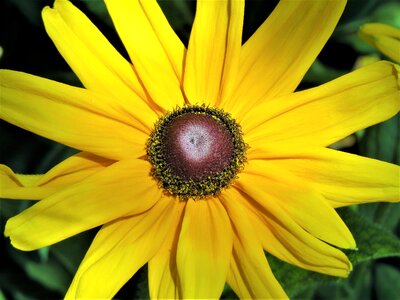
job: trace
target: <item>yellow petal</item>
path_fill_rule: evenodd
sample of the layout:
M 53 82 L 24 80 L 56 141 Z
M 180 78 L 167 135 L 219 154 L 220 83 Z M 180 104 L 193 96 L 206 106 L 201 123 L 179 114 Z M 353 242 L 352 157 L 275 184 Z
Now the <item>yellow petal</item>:
M 84 231 L 114 220 L 120 217 L 140 213 L 152 207 L 161 198 L 161 192 L 156 183 L 149 175 L 150 169 L 149 163 L 141 160 L 129 160 L 118 162 L 76 184 L 71 186 L 40 201 L 18 215 L 8 220 L 5 229 L 5 235 L 10 237 L 12 245 L 21 250 L 32 250 L 47 246 Z
M 177 248 L 177 266 L 180 283 L 182 290 L 181 298 L 210 299 L 219 298 L 223 290 L 230 262 L 232 247 L 232 231 L 228 215 L 218 199 L 214 198 L 195 200 L 190 199 L 187 202 Z
M 235 88 L 235 81 L 238 69 L 241 44 L 244 10 L 244 1 L 230 1 L 226 0 L 212 1 L 201 0 L 197 2 L 196 14 L 190 37 L 186 61 L 184 84 L 185 93 L 191 103 L 203 103 L 215 106 L 221 100 L 225 100 L 230 97 L 231 92 Z
M 84 258 L 80 266 L 66 295 L 66 299 L 111 299 L 118 291 L 137 271 L 142 266 L 157 253 L 165 238 L 172 228 L 176 220 L 176 200 L 172 198 L 160 199 L 157 204 L 148 211 L 136 216 L 121 219 L 104 225 L 99 231 Z
M 145 146 L 150 130 L 138 129 L 144 125 L 134 119 L 116 102 L 106 96 L 80 88 L 70 86 L 20 72 L 5 70 L 0 70 L 0 86 L 1 90 L 0 97 L 1 103 L 0 118 L 17 126 L 74 148 L 93 153 L 97 155 L 117 160 L 125 158 L 139 157 L 143 155 Z M 152 120 L 157 119 L 154 113 Z M 142 111 L 134 113 L 139 115 Z
M 381 35 L 390 36 L 395 38 L 400 39 L 400 29 L 390 25 L 382 23 L 369 23 L 362 25 L 360 28 L 360 32 L 367 35 L 372 36 Z
M 116 29 L 126 48 L 139 77 L 141 81 L 154 101 L 163 108 L 169 110 L 184 103 L 183 96 L 180 88 L 184 62 L 185 50 L 184 46 L 172 29 L 155 0 L 139 1 L 113 0 L 106 0 L 105 2 Z
M 266 200 L 261 202 L 255 198 L 254 199 L 245 193 L 241 193 L 242 198 L 238 198 L 247 209 L 246 212 L 250 217 L 253 226 L 265 250 L 280 259 L 284 261 L 302 268 L 325 274 L 334 276 L 347 277 L 352 267 L 350 262 L 344 253 L 337 249 L 321 241 L 302 228 L 281 210 L 271 210 L 264 205 Z
M 42 175 L 29 175 L 15 174 L 8 166 L 0 164 L 0 198 L 19 199 L 39 200 L 34 198 L 32 199 L 23 197 L 23 193 L 21 198 L 18 197 L 18 189 L 22 189 L 20 188 L 35 186 L 36 182 L 39 180 Z
M 275 165 L 266 160 L 250 160 L 244 171 L 240 175 L 237 185 L 246 192 L 250 192 L 249 191 L 263 197 L 255 201 L 268 201 L 268 207 L 273 210 L 277 209 L 282 210 L 304 229 L 314 236 L 333 245 L 343 248 L 355 248 L 355 242 L 351 233 L 334 209 L 330 206 L 322 195 L 313 189 L 305 182 L 294 176 L 283 168 Z
M 384 54 L 393 60 L 399 63 L 400 61 L 400 29 L 386 24 L 378 23 L 369 23 L 361 26 L 359 33 L 361 37 L 370 44 L 375 47 L 379 50 Z
M 46 30 L 56 47 L 86 88 L 95 91 L 107 94 L 118 100 L 122 104 L 134 106 L 138 109 L 143 110 L 143 114 L 150 114 L 150 109 L 142 99 L 146 100 L 146 95 L 129 62 L 124 59 L 84 14 L 75 7 L 69 1 L 57 0 L 54 5 L 54 9 L 47 7 L 43 8 L 42 16 Z
M 234 234 L 233 239 L 233 254 L 227 279 L 229 284 L 241 299 L 283 299 L 288 298 L 286 294 L 274 276 L 269 266 L 257 233 L 250 221 L 251 215 L 246 214 L 247 208 L 242 204 L 243 200 L 238 200 L 238 198 L 243 198 L 234 188 L 230 188 L 223 191 L 219 197 L 222 203 L 226 209 L 232 224 Z
M 82 152 L 70 157 L 57 165 L 45 174 L 35 175 L 31 175 L 15 174 L 11 169 L 4 165 L 0 165 L 0 198 L 34 200 L 39 200 L 45 198 L 66 187 L 81 181 L 91 175 L 101 170 L 113 163 L 113 161 L 100 157 L 94 155 L 89 153 Z
M 328 200 L 331 206 L 336 207 L 363 203 L 383 201 L 392 202 L 400 202 L 400 167 L 385 162 L 325 148 L 303 147 L 296 145 L 275 145 L 270 143 L 261 148 L 254 148 L 250 150 L 249 159 L 266 159 L 277 168 L 289 170 L 300 178 L 305 181 Z
M 333 31 L 345 6 L 346 0 L 329 0 L 307 1 L 281 0 L 273 12 L 250 39 L 243 46 L 240 57 L 240 72 L 238 76 L 236 93 L 229 103 L 228 111 L 239 113 L 249 110 L 256 104 L 267 99 L 293 92 L 319 53 Z
M 177 216 L 173 227 L 167 235 L 163 245 L 160 249 L 148 263 L 148 271 L 149 291 L 151 299 L 179 299 L 180 289 L 179 280 L 177 272 L 176 257 L 177 245 L 182 222 L 182 213 L 185 207 L 186 202 L 175 199 L 177 208 Z
M 396 66 L 387 62 L 379 62 L 359 69 L 323 85 L 315 88 L 295 93 L 288 96 L 273 99 L 255 107 L 241 119 L 241 124 L 246 135 L 246 141 L 253 147 L 273 142 L 296 142 L 307 145 L 327 146 L 347 136 L 356 131 L 386 120 L 396 114 L 400 108 L 400 95 L 398 77 Z
M 375 44 L 378 49 L 388 57 L 392 59 L 394 61 L 398 63 L 400 63 L 400 40 L 392 38 L 393 37 L 380 36 L 382 37 L 376 37 L 375 40 Z

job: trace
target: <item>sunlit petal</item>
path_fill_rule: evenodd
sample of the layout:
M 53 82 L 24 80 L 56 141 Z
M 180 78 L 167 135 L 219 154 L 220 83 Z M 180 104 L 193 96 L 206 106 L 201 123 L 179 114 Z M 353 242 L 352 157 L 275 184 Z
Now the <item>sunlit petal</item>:
M 232 248 L 232 230 L 228 216 L 224 208 L 217 199 L 194 200 L 190 199 L 187 202 L 177 248 L 177 263 L 178 273 L 182 290 L 182 298 L 205 298 L 210 299 L 219 298 L 223 290 L 224 284 L 226 280 Z
M 183 213 L 186 203 L 183 201 L 177 201 L 174 199 L 177 205 L 176 209 L 177 211 L 177 217 L 173 227 L 168 234 L 163 245 L 160 249 L 148 263 L 148 271 L 149 291 L 151 299 L 175 299 L 179 298 L 180 290 L 181 290 L 177 271 L 176 258 L 177 245 L 182 222 Z
M 161 197 L 161 192 L 158 188 L 156 182 L 149 178 L 150 167 L 149 163 L 141 160 L 129 160 L 116 163 L 76 184 L 69 187 L 41 201 L 14 217 L 8 220 L 5 230 L 5 235 L 9 236 L 14 247 L 23 250 L 31 250 L 50 245 L 81 232 L 112 221 L 120 217 L 140 213 L 152 207 Z
M 136 216 L 124 218 L 105 225 L 99 231 L 81 264 L 67 293 L 66 299 L 99 299 L 112 298 L 137 270 L 156 254 L 168 233 L 172 230 L 177 216 L 176 203 L 173 199 L 162 199 L 149 211 Z M 116 274 L 119 276 L 110 276 L 110 274 Z
M 331 244 L 343 248 L 355 248 L 355 242 L 353 237 L 349 230 L 333 208 L 326 202 L 324 197 L 319 193 L 311 188 L 306 182 L 297 178 L 283 168 L 272 164 L 266 160 L 251 160 L 244 171 L 240 175 L 237 185 L 247 193 L 254 196 L 255 201 L 266 202 L 271 210 L 282 210 L 299 225 L 314 236 Z
M 65 160 L 54 167 L 45 174 L 35 175 L 31 175 L 15 174 L 11 169 L 4 165 L 0 165 L 0 198 L 32 200 L 39 200 L 49 196 L 60 190 L 73 184 L 81 181 L 95 173 L 102 170 L 114 162 L 110 160 L 87 153 L 82 152 Z
M 219 197 L 227 211 L 232 224 L 234 234 L 233 239 L 233 251 L 227 281 L 236 293 L 242 299 L 284 299 L 288 297 L 272 273 L 262 248 L 258 234 L 254 229 L 250 221 L 251 215 L 246 213 L 247 209 L 238 198 L 244 198 L 235 189 L 231 188 L 224 191 Z
M 362 38 L 370 44 L 375 47 L 391 59 L 400 64 L 400 29 L 386 24 L 378 23 L 369 23 L 361 26 L 359 33 Z
M 400 108 L 400 88 L 397 67 L 389 62 L 379 62 L 352 72 L 321 86 L 292 94 L 288 96 L 273 99 L 255 107 L 242 118 L 241 123 L 249 144 L 256 147 L 271 142 L 296 142 L 308 145 L 327 146 L 347 136 L 356 131 L 386 120 L 396 114 Z
M 229 103 L 229 110 L 236 113 L 240 113 L 251 110 L 254 105 L 268 99 L 293 92 L 319 53 L 333 31 L 343 11 L 346 1 L 342 0 L 295 1 L 291 0 L 281 0 L 273 12 L 244 45 L 240 56 L 240 72 L 236 86 L 235 93 Z
M 273 201 L 268 195 L 260 193 L 251 188 L 252 183 L 237 186 L 241 192 L 242 196 L 237 198 L 247 207 L 247 212 L 265 250 L 280 259 L 287 262 L 306 269 L 334 276 L 347 277 L 352 268 L 351 263 L 344 253 L 338 249 L 320 240 L 308 232 L 297 223 L 290 215 L 277 205 Z
M 69 1 L 60 0 L 56 0 L 54 4 L 54 10 L 48 7 L 44 8 L 42 14 L 45 27 L 47 32 L 61 54 L 81 81 L 85 87 L 91 90 L 104 93 L 109 95 L 116 99 L 119 103 L 134 105 L 145 112 L 151 110 L 144 102 L 147 97 L 143 88 L 130 63 L 123 58 L 86 16 Z
M 169 110 L 184 103 L 183 95 L 180 88 L 184 62 L 185 50 L 184 46 L 172 29 L 155 0 L 139 1 L 111 0 L 105 0 L 106 5 L 117 31 L 127 50 L 137 73 L 141 81 L 145 86 L 147 91 L 154 101 L 163 108 Z
M 207 1 L 201 0 L 197 2 L 196 15 L 192 29 L 188 49 L 185 68 L 184 88 L 186 95 L 191 103 L 202 103 L 214 105 L 230 97 L 231 93 L 235 87 L 235 80 L 239 65 L 239 58 L 241 42 L 244 12 L 244 1 L 240 0 L 234 1 L 223 0 L 217 1 Z
M 249 151 L 249 159 L 262 159 L 266 160 L 276 168 L 283 168 L 292 172 L 311 186 L 325 197 L 333 207 L 337 207 L 363 203 L 382 201 L 395 202 L 400 202 L 400 167 L 398 166 L 381 161 L 334 150 L 325 148 L 306 147 L 297 145 L 286 145 L 269 143 L 260 148 L 254 148 Z
M 111 159 L 129 158 L 142 156 L 145 152 L 144 148 L 150 129 L 138 120 L 125 113 L 124 107 L 120 106 L 109 97 L 80 88 L 74 87 L 39 77 L 19 72 L 7 70 L 0 70 L 0 85 L 1 89 L 0 98 L 1 102 L 0 117 L 6 121 L 27 130 L 77 149 L 90 152 Z M 155 120 L 157 114 L 153 114 L 151 119 Z M 136 111 L 135 115 L 140 115 L 141 111 Z

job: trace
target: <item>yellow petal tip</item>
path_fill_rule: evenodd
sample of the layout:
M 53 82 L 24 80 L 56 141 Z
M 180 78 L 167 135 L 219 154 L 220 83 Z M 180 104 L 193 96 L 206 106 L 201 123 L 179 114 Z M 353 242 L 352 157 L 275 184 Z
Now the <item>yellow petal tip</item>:
M 393 74 L 396 78 L 398 87 L 399 91 L 400 89 L 400 66 L 396 64 L 393 64 L 394 71 Z M 399 99 L 400 101 L 400 96 Z
M 42 10 L 42 16 L 43 18 L 44 14 L 48 13 L 49 11 L 54 10 L 49 6 L 45 6 Z
M 353 270 L 353 266 L 351 262 L 349 262 L 349 270 L 346 277 L 348 277 L 352 271 Z

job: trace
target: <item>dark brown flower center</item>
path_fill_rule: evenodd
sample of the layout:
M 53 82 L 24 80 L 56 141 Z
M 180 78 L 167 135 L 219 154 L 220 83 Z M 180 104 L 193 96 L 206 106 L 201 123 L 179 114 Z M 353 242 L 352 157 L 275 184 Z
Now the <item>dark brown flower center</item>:
M 191 197 L 195 198 L 209 196 L 214 196 L 224 188 L 229 185 L 245 162 L 246 145 L 243 140 L 240 126 L 236 122 L 231 116 L 221 110 L 196 105 L 183 107 L 166 114 L 158 120 L 147 144 L 147 156 L 153 167 L 152 172 L 153 177 L 159 182 L 160 186 L 173 195 L 186 199 Z
M 187 179 L 198 179 L 220 172 L 229 165 L 232 154 L 233 147 L 231 133 L 221 124 L 213 118 L 207 115 L 191 113 L 187 113 L 178 117 L 171 122 L 166 132 L 165 139 L 165 156 L 167 162 L 180 177 Z

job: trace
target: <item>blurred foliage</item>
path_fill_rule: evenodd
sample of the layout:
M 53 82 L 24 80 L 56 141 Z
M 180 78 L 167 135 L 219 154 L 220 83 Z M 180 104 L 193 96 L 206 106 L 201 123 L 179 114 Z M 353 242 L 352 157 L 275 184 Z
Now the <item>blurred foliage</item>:
M 340 279 L 303 270 L 285 263 L 269 255 L 268 259 L 275 274 L 290 296 L 296 299 L 394 299 L 399 298 L 400 266 L 400 243 L 398 238 L 400 234 L 400 204 L 376 203 L 338 210 L 355 237 L 359 251 L 346 251 L 355 268 L 348 279 Z M 2 238 L 0 242 L 1 261 L 0 276 L 0 299 L 12 299 L 21 300 L 62 298 L 97 229 L 94 229 L 37 251 L 23 252 L 12 248 L 8 239 Z M 82 85 L 59 54 L 44 30 L 41 18 L 41 9 L 47 5 L 52 5 L 52 0 L 2 0 L 0 4 L 0 45 L 3 54 L 0 58 L 0 67 L 23 71 L 77 86 Z M 322 84 L 352 70 L 361 57 L 384 58 L 378 51 L 360 40 L 357 34 L 359 26 L 367 22 L 382 22 L 400 27 L 400 2 L 391 0 L 349 0 L 343 16 L 334 33 L 306 75 L 299 89 L 307 88 Z M 76 151 L 0 121 L 0 161 L 19 173 L 43 173 Z M 348 144 L 341 150 L 400 164 L 400 116 L 396 117 L 358 133 L 354 143 Z M 169 21 L 183 42 L 187 45 L 195 12 L 195 1 L 163 0 L 159 2 Z M 102 1 L 73 1 L 97 26 L 124 57 L 128 59 L 128 55 L 114 29 L 110 18 Z M 273 9 L 278 1 L 248 0 L 246 5 L 243 41 L 247 40 Z M 116 299 L 148 298 L 146 265 L 118 292 Z M 6 220 L 32 205 L 32 201 L 0 200 L 0 222 L 2 231 Z M 237 298 L 228 285 L 224 288 L 223 299 Z
M 397 115 L 386 121 L 382 123 L 366 129 L 364 134 L 361 139 L 360 144 L 360 150 L 364 156 L 375 158 L 389 162 L 400 164 L 400 129 L 400 116 Z

